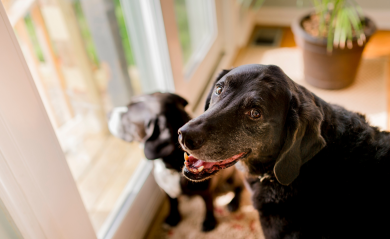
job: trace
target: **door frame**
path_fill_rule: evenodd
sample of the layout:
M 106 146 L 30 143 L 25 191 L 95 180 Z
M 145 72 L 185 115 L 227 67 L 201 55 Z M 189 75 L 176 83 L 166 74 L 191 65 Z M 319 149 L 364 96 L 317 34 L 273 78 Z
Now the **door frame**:
M 24 239 L 31 238 L 96 238 L 95 234 L 61 148 L 40 97 L 4 8 L 0 2 L 0 52 L 0 71 L 2 75 L 0 79 L 0 126 L 0 196 Z
M 118 201 L 117 206 L 111 213 L 102 228 L 96 234 L 93 228 L 65 158 L 38 91 L 5 10 L 0 1 L 0 51 L 4 54 L 0 54 L 0 71 L 2 75 L 0 79 L 0 148 L 0 197 L 20 232 L 23 238 L 49 238 L 63 239 L 86 238 L 116 239 L 127 238 L 130 234 L 136 238 L 142 238 L 160 205 L 165 195 L 155 182 L 152 172 L 152 162 L 144 160 L 138 167 Z

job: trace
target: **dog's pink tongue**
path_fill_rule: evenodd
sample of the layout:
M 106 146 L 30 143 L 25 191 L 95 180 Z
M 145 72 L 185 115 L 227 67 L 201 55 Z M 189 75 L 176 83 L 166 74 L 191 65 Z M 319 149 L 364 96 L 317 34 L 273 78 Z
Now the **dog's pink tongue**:
M 205 169 L 209 169 L 213 167 L 216 163 L 210 162 L 205 162 L 199 159 L 198 159 L 191 155 L 189 156 L 185 155 L 185 164 L 188 169 L 192 172 L 195 173 L 199 173 L 203 171 Z
M 206 162 L 196 158 L 195 157 L 191 155 L 189 156 L 185 153 L 184 152 L 185 164 L 186 168 L 193 173 L 199 173 L 206 169 L 206 172 L 211 173 L 216 170 L 223 169 L 228 164 L 236 160 L 246 153 L 243 152 L 233 156 L 233 157 L 217 162 Z

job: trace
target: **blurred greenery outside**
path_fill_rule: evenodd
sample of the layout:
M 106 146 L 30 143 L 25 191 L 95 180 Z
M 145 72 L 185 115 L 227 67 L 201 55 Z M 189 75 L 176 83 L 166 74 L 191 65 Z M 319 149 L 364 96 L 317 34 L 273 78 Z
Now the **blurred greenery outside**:
M 125 23 L 125 21 L 122 9 L 120 2 L 120 0 L 114 0 L 115 8 L 115 16 L 116 14 L 119 29 L 122 40 L 123 47 L 125 52 L 125 55 L 128 65 L 133 66 L 135 65 L 135 62 L 129 37 L 127 31 Z
M 87 53 L 94 66 L 97 67 L 99 66 L 99 59 L 97 55 L 95 46 L 93 40 L 93 39 L 89 30 L 88 24 L 85 18 L 80 1 L 81 0 L 78 0 L 74 1 L 73 6 L 79 27 L 82 37 L 83 38 Z
M 189 30 L 188 17 L 186 9 L 185 0 L 174 0 L 176 20 L 178 30 L 180 43 L 182 51 L 183 61 L 184 65 L 187 62 L 192 52 L 190 34 Z M 83 12 L 80 0 L 73 1 L 73 6 L 81 34 L 83 38 L 87 53 L 91 61 L 95 67 L 99 67 L 100 63 L 88 24 Z M 115 13 L 121 37 L 126 60 L 129 66 L 135 66 L 135 61 L 128 33 L 126 28 L 125 21 L 121 5 L 119 0 L 113 0 L 115 5 Z M 33 21 L 29 13 L 24 19 L 36 56 L 41 62 L 45 61 L 42 49 L 38 41 Z
M 190 35 L 189 29 L 188 16 L 186 8 L 185 0 L 176 0 L 174 1 L 175 11 L 176 23 L 178 28 L 179 38 L 182 51 L 183 63 L 186 64 L 191 55 L 192 51 Z
M 99 65 L 99 60 L 97 55 L 95 46 L 90 32 L 89 27 L 84 15 L 81 5 L 80 0 L 76 0 L 74 3 L 74 8 L 76 16 L 80 29 L 82 35 L 85 43 L 88 55 L 94 64 L 97 66 Z M 128 65 L 131 66 L 135 65 L 135 62 L 128 35 L 126 27 L 122 9 L 120 4 L 120 0 L 113 0 L 115 5 L 115 13 L 122 41 L 121 40 L 124 51 L 125 57 Z
M 30 13 L 24 17 L 24 19 L 28 33 L 29 36 L 34 49 L 34 52 L 37 58 L 40 62 L 45 62 L 45 61 L 42 49 L 40 45 L 37 37 L 35 28 Z
M 80 29 L 81 33 L 83 37 L 86 48 L 88 55 L 92 61 L 96 66 L 99 66 L 99 60 L 90 30 L 86 19 L 85 18 L 81 5 L 80 0 L 75 0 L 73 6 Z M 131 49 L 130 40 L 127 31 L 123 14 L 122 8 L 120 4 L 120 0 L 113 0 L 115 5 L 115 14 L 119 28 L 119 32 L 121 36 L 123 49 L 125 54 L 127 65 L 134 66 L 135 64 L 133 53 Z
M 186 63 L 191 55 L 191 45 L 187 13 L 186 9 L 185 0 L 175 0 L 175 12 L 177 25 L 179 32 L 179 37 L 182 50 L 183 58 L 184 63 Z M 94 64 L 98 66 L 99 65 L 99 61 L 90 31 L 84 15 L 82 9 L 81 5 L 80 0 L 76 0 L 74 3 L 74 8 L 81 32 L 85 42 L 88 54 Z M 125 21 L 121 5 L 119 0 L 113 0 L 115 5 L 115 14 L 116 16 L 123 47 L 127 63 L 130 67 L 135 65 L 135 61 L 129 37 L 126 27 Z

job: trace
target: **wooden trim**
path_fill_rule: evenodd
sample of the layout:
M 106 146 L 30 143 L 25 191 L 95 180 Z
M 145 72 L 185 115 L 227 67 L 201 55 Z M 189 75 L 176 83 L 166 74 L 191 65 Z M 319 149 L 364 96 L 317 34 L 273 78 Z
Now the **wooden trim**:
M 387 116 L 388 124 L 387 131 L 389 131 L 390 133 L 390 55 L 388 56 L 387 71 Z
M 175 88 L 177 93 L 183 87 L 184 81 L 183 66 L 182 51 L 180 45 L 178 32 L 175 17 L 174 4 L 174 0 L 163 0 L 159 3 L 161 4 L 161 8 L 167 39 L 167 43 L 169 51 L 171 65 L 174 82 Z
M 36 29 L 38 37 L 45 54 L 45 58 L 49 63 L 54 70 L 54 73 L 61 89 L 61 97 L 64 102 L 66 115 L 70 118 L 74 117 L 73 109 L 71 104 L 69 98 L 66 93 L 67 88 L 66 87 L 66 81 L 62 72 L 59 61 L 54 51 L 49 34 L 47 29 L 41 12 L 38 5 L 35 5 L 31 11 L 31 16 L 35 24 Z
M 42 81 L 42 75 L 39 69 L 39 62 L 35 55 L 32 43 L 28 34 L 25 22 L 22 20 L 15 24 L 14 29 L 18 34 L 20 41 L 21 49 L 25 45 L 26 50 L 23 52 L 27 61 L 32 75 L 36 86 L 39 92 L 46 109 L 49 117 L 51 121 L 55 128 L 60 127 L 60 121 L 54 112 L 53 106 L 48 98 L 48 90 L 46 86 Z
M 48 117 L 45 110 L 14 33 L 2 4 L 0 4 L 0 63 L 0 81 L 0 96 L 0 196 L 24 239 L 33 238 L 52 238 L 65 239 L 82 238 L 91 239 L 96 237 L 80 196 Z
M 7 10 L 8 17 L 12 26 L 15 26 L 19 20 L 21 20 L 27 13 L 31 8 L 32 6 L 36 4 L 37 1 L 35 0 L 13 0 L 15 1 L 10 1 L 12 2 Z
M 1 0 L 2 3 L 4 8 L 6 9 L 7 12 L 10 7 L 11 5 L 11 0 Z
M 213 70 L 204 89 L 196 106 L 193 110 L 195 117 L 203 113 L 204 107 L 204 103 L 210 88 L 214 82 L 215 77 L 217 76 L 222 69 L 229 69 L 234 67 L 234 62 L 237 58 L 242 48 L 247 45 L 255 26 L 255 18 L 256 12 L 249 9 L 243 10 L 237 1 L 233 0 L 229 1 L 216 1 L 216 6 L 218 25 L 218 31 L 222 38 L 223 52 L 223 56 L 217 67 Z
M 222 35 L 223 29 L 220 15 L 222 6 L 222 1 L 218 0 L 215 0 L 215 6 L 218 32 L 215 39 L 211 45 L 208 51 L 203 59 L 196 68 L 196 69 L 189 79 L 184 79 L 183 65 L 181 51 L 175 18 L 174 5 L 174 0 L 160 0 L 168 46 L 170 59 L 175 87 L 175 92 L 186 98 L 190 105 L 194 105 L 198 100 L 208 82 L 210 74 L 212 74 L 215 63 L 218 59 L 223 49 Z
M 233 67 L 233 63 L 236 58 L 238 53 L 238 49 L 237 48 L 234 52 L 232 51 L 228 54 L 224 55 L 213 73 L 208 83 L 200 97 L 198 103 L 193 110 L 193 117 L 196 117 L 200 115 L 204 112 L 204 104 L 208 95 L 210 89 L 213 87 L 214 81 L 220 72 L 224 69 L 229 69 Z
M 97 117 L 99 121 L 101 132 L 108 133 L 108 129 L 107 122 L 102 100 L 100 96 L 100 92 L 92 69 L 92 66 L 88 57 L 77 22 L 75 14 L 73 10 L 71 1 L 53 0 L 54 5 L 60 9 L 59 13 L 61 18 L 64 18 L 64 21 L 67 32 L 69 35 L 69 44 L 72 48 L 72 52 L 78 68 L 80 71 L 86 86 L 87 90 L 87 95 L 89 103 L 94 104 L 94 113 Z M 46 7 L 50 7 L 50 4 L 46 5 L 42 4 L 41 6 L 41 10 Z M 45 19 L 49 21 L 51 19 Z

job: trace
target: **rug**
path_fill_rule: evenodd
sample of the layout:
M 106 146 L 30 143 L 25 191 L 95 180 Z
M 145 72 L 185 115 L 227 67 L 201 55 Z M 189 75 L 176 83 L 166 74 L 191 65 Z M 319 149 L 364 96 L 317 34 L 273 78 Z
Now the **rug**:
M 233 193 L 229 193 L 223 196 L 216 198 L 215 203 L 215 208 L 214 212 L 218 222 L 217 226 L 212 232 L 201 232 L 202 223 L 205 212 L 205 207 L 204 202 L 201 197 L 197 196 L 192 197 L 182 196 L 179 199 L 179 210 L 182 216 L 182 221 L 175 227 L 168 227 L 163 225 L 162 222 L 167 214 L 167 208 L 163 209 L 164 215 L 156 221 L 154 226 L 146 238 L 151 239 L 216 239 L 223 238 L 246 239 L 263 239 L 264 237 L 261 229 L 257 211 L 253 208 L 249 192 L 244 189 L 239 209 L 233 213 L 229 212 L 226 208 L 226 204 L 229 203 L 234 195 Z

